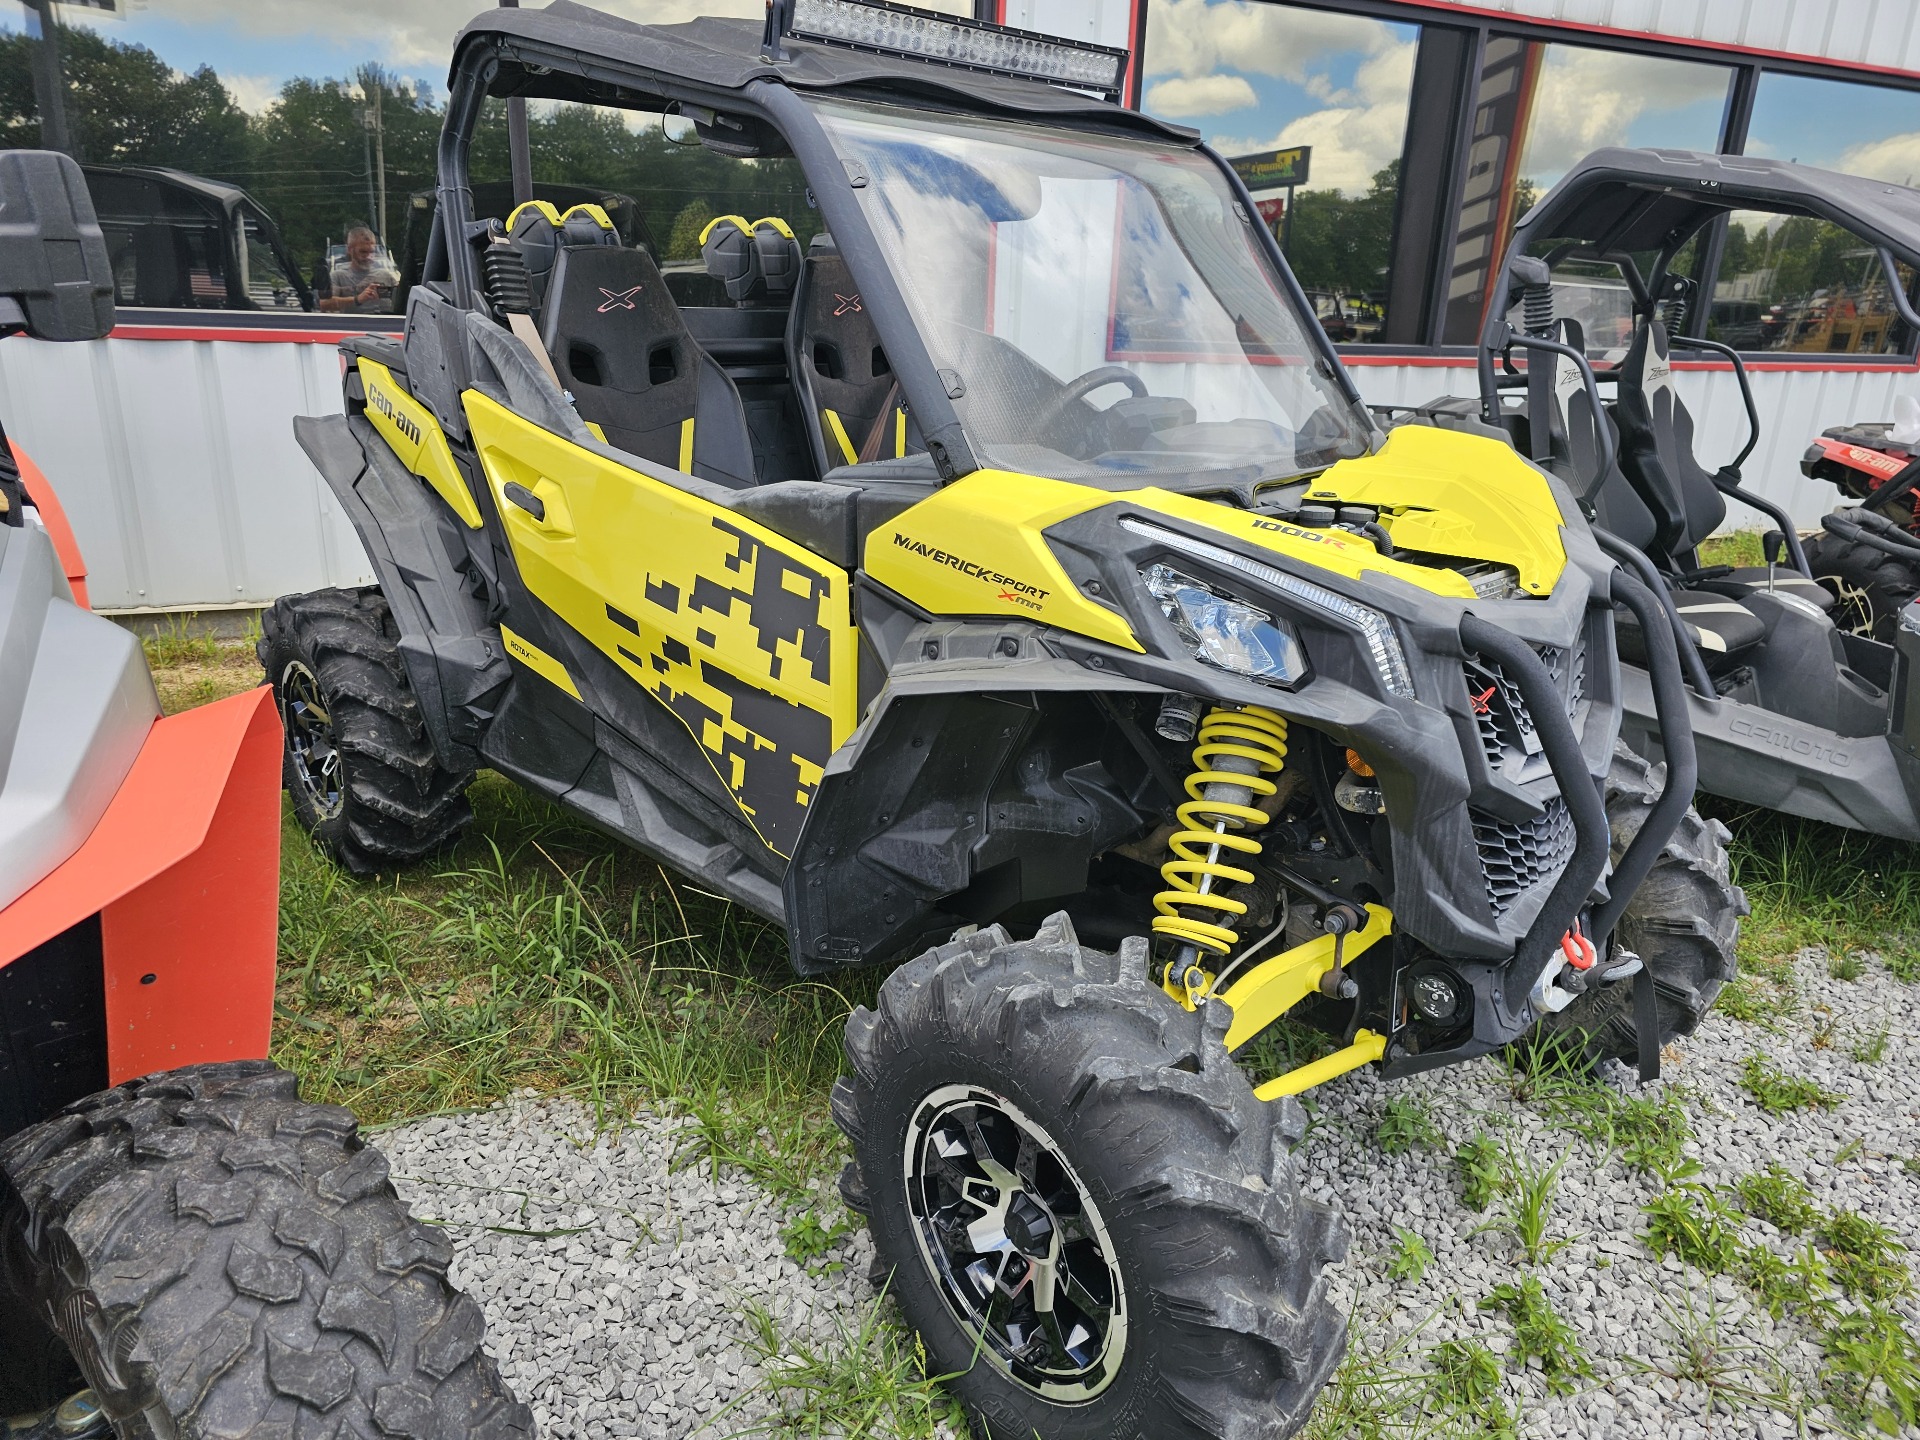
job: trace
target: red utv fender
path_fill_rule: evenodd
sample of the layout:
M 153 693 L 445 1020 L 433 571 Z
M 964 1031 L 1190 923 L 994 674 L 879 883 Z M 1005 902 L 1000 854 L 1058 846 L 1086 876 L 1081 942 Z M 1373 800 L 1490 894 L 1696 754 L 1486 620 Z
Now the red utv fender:
M 100 917 L 105 980 L 109 1083 L 202 1062 L 265 1057 L 268 1053 L 275 983 L 281 808 L 281 729 L 270 689 L 262 688 L 155 722 L 129 774 L 89 837 L 67 861 L 0 913 L 0 968 L 97 913 Z
M 76 602 L 83 609 L 91 609 L 86 585 L 87 573 L 85 564 L 70 524 L 51 485 L 39 467 L 14 443 L 11 448 L 28 496 L 38 511 L 51 539 Z

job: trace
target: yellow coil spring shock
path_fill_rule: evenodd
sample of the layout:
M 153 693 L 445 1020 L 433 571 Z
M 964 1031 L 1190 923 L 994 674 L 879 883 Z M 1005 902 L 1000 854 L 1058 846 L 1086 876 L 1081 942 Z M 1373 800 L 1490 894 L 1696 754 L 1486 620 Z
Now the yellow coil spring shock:
M 1239 933 L 1225 921 L 1245 915 L 1247 904 L 1217 891 L 1218 884 L 1252 884 L 1253 873 L 1222 858 L 1228 853 L 1258 855 L 1262 844 L 1244 832 L 1264 826 L 1270 817 L 1253 802 L 1275 793 L 1278 787 L 1268 776 L 1284 770 L 1289 726 L 1284 716 L 1263 707 L 1251 706 L 1238 710 L 1213 708 L 1200 724 L 1191 758 L 1197 768 L 1184 784 L 1190 799 L 1176 810 L 1181 827 L 1168 842 L 1174 856 L 1160 868 L 1168 888 L 1155 896 L 1154 932 L 1179 943 L 1162 979 L 1168 990 L 1192 1007 L 1210 979 L 1198 964 L 1203 956 L 1225 956 L 1239 943 Z

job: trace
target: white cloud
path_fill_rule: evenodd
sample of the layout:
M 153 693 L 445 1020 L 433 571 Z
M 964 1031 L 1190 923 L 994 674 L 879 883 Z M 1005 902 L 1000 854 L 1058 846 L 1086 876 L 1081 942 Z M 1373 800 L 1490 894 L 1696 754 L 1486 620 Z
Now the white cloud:
M 1722 102 L 1728 83 L 1724 68 L 1591 48 L 1552 46 L 1541 72 L 1532 102 L 1522 158 L 1522 172 L 1543 186 L 1551 183 L 1594 148 L 1628 144 L 1629 132 L 1642 117 L 1677 111 L 1701 101 Z M 1721 114 L 1713 108 L 1700 125 L 1643 138 L 1668 148 L 1715 149 Z
M 311 0 L 166 0 L 165 18 L 176 24 L 227 27 L 252 36 L 293 40 L 324 34 L 330 37 L 356 37 L 380 52 L 383 63 L 409 73 L 419 68 L 443 76 L 450 59 L 454 36 L 486 6 L 484 0 L 326 0 L 324 5 Z M 763 0 L 595 0 L 597 8 L 637 21 L 657 24 L 676 23 L 705 14 L 758 19 L 765 13 Z M 62 18 L 87 21 L 86 11 L 69 9 Z M 303 63 L 296 57 L 289 57 L 295 70 Z M 95 20 L 105 29 L 111 20 Z
M 1415 42 L 1403 40 L 1370 56 L 1358 69 L 1352 90 L 1338 94 L 1342 102 L 1291 120 L 1274 135 L 1263 138 L 1214 138 L 1214 147 L 1227 155 L 1298 145 L 1312 145 L 1309 191 L 1337 189 L 1351 196 L 1366 193 L 1374 174 L 1400 157 L 1405 139 Z
M 241 110 L 257 116 L 278 100 L 282 86 L 280 81 L 271 77 L 222 74 L 220 80 Z
M 1834 167 L 1843 172 L 1912 187 L 1920 177 L 1920 132 L 1906 132 L 1855 145 L 1844 152 Z
M 1215 74 L 1195 77 L 1180 76 L 1157 82 L 1148 88 L 1145 106 L 1155 114 L 1171 118 L 1181 118 L 1216 115 L 1257 105 L 1258 98 L 1251 84 L 1241 75 Z
M 1173 74 L 1194 79 L 1226 68 L 1305 84 L 1316 63 L 1339 53 L 1378 54 L 1400 43 L 1393 27 L 1382 21 L 1279 6 L 1252 0 L 1151 0 L 1145 65 L 1149 75 Z

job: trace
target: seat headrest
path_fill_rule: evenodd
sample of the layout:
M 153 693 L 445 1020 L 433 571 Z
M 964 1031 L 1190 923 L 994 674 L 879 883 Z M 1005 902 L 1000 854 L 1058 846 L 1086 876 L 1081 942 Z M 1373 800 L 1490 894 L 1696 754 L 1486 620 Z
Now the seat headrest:
M 708 274 L 722 281 L 728 297 L 740 306 L 789 304 L 799 275 L 800 249 L 790 227 L 778 217 L 766 217 L 750 222 L 739 216 L 729 215 L 712 220 L 701 233 L 702 258 Z
M 536 199 L 517 206 L 507 221 L 507 236 L 525 258 L 534 310 L 538 310 L 544 299 L 559 249 L 585 245 L 620 245 L 620 237 L 605 209 L 595 204 L 576 205 L 563 214 L 550 202 Z

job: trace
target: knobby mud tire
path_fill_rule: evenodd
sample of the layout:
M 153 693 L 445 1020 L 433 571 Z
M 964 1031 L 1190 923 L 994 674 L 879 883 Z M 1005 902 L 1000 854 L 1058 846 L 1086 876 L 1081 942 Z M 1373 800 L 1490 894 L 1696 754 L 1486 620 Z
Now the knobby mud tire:
M 335 589 L 284 597 L 267 610 L 257 651 L 285 720 L 293 666 L 302 667 L 313 677 L 331 720 L 332 741 L 340 757 L 341 805 L 335 814 L 322 814 L 301 776 L 290 738 L 285 748 L 283 777 L 297 820 L 335 859 L 354 874 L 400 869 L 442 849 L 473 819 L 465 793 L 473 774 L 450 772 L 440 766 L 398 649 L 398 632 L 384 598 L 375 590 Z
M 1303 1112 L 1293 1099 L 1261 1103 L 1223 1048 L 1229 1012 L 1217 1002 L 1189 1014 L 1149 981 L 1146 942 L 1128 941 L 1117 956 L 1081 947 L 1064 913 L 1050 918 L 1031 942 L 1013 943 L 999 925 L 954 939 L 894 971 L 882 987 L 877 1010 L 858 1009 L 846 1027 L 846 1048 L 854 1074 L 835 1085 L 832 1111 L 855 1151 L 840 1188 L 850 1207 L 866 1215 L 895 1299 L 928 1348 L 930 1373 L 946 1374 L 983 1440 L 1276 1440 L 1296 1433 L 1345 1349 L 1344 1321 L 1326 1295 L 1326 1270 L 1346 1253 L 1344 1225 L 1331 1208 L 1302 1198 L 1292 1148 L 1304 1132 Z M 908 1129 L 924 1100 L 954 1086 L 976 1087 L 1013 1103 L 1052 1137 L 1104 1218 L 1127 1299 L 1128 1330 L 1115 1377 L 1095 1398 L 1067 1406 L 1041 1396 L 976 1351 L 916 1240 L 904 1170 Z
M 1920 551 L 1912 562 L 1861 541 L 1827 533 L 1809 542 L 1805 547 L 1811 572 L 1837 595 L 1832 617 L 1839 628 L 1889 643 L 1894 641 L 1899 611 L 1920 592 Z
M 1730 881 L 1726 827 L 1689 807 L 1650 873 L 1625 910 L 1618 926 L 1618 942 L 1638 955 L 1654 977 L 1661 1046 L 1693 1033 L 1736 972 L 1736 947 L 1740 918 L 1749 912 L 1743 892 Z M 1640 1053 L 1632 979 L 1625 979 L 1578 997 L 1567 1009 L 1541 1019 L 1528 1042 L 1579 1055 L 1589 1065 L 1607 1057 L 1633 1063 Z M 1612 859 L 1617 863 L 1645 821 L 1664 784 L 1664 765 L 1653 765 L 1623 745 L 1616 745 L 1607 783 L 1606 808 L 1610 824 Z
M 28 1308 L 64 1342 L 124 1440 L 235 1436 L 282 1440 L 386 1436 L 398 1440 L 532 1440 L 532 1414 L 514 1398 L 483 1348 L 483 1313 L 447 1281 L 451 1249 L 443 1231 L 413 1220 L 389 1183 L 384 1157 L 361 1143 L 350 1111 L 300 1101 L 294 1077 L 262 1061 L 204 1065 L 134 1081 L 84 1100 L 0 1146 L 8 1208 L 0 1220 L 0 1305 Z

